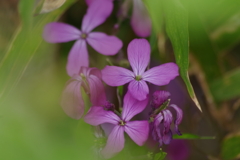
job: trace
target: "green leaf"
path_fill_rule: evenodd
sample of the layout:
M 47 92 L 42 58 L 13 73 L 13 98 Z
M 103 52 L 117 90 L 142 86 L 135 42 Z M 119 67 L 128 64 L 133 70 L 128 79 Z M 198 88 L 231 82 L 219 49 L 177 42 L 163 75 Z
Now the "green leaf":
M 205 75 L 205 77 L 208 83 L 215 79 L 217 78 L 215 77 L 221 77 L 220 67 L 219 67 L 217 54 L 207 32 L 206 31 L 205 26 L 201 19 L 199 15 L 201 15 L 201 10 L 199 10 L 197 5 L 193 1 L 189 0 L 189 28 L 190 48 L 190 49 L 192 53 L 199 63 Z
M 185 83 L 187 87 L 188 92 L 195 103 L 199 110 L 201 110 L 200 104 L 199 103 L 196 97 L 188 75 L 189 59 L 189 47 L 188 20 L 188 14 L 187 12 L 180 2 L 181 1 L 175 0 L 169 0 L 167 1 L 163 1 L 164 13 L 165 15 L 166 31 L 171 41 L 173 47 L 176 60 L 176 62 L 180 68 L 180 74 Z
M 212 92 L 213 96 L 217 101 L 226 100 L 240 96 L 239 82 L 240 78 L 240 69 L 236 69 L 236 70 L 230 72 L 224 75 L 224 77 L 222 78 L 217 79 L 210 83 L 210 88 Z
M 161 0 L 144 0 L 144 2 L 150 15 L 151 19 L 153 23 L 153 28 L 156 32 L 157 33 L 161 32 L 163 21 L 162 7 Z
M 19 4 L 19 10 L 22 22 L 17 31 L 7 51 L 4 56 L 0 61 L 0 73 L 1 77 L 0 82 L 0 100 L 3 100 L 6 95 L 15 87 L 23 75 L 31 60 L 35 54 L 39 49 L 43 41 L 42 36 L 43 28 L 47 22 L 48 23 L 57 20 L 61 14 L 76 0 L 69 0 L 60 8 L 51 13 L 37 16 L 33 17 L 34 6 L 34 2 L 31 0 L 21 0 Z
M 215 139 L 215 137 L 203 136 L 194 135 L 194 134 L 185 133 L 180 136 L 178 135 L 173 135 L 173 139 Z
M 161 147 L 160 149 L 160 152 L 155 154 L 154 159 L 155 160 L 162 160 L 166 157 L 167 153 L 162 151 Z
M 238 134 L 239 135 L 234 135 L 230 137 L 227 137 L 223 142 L 221 150 L 221 154 L 223 159 L 226 160 L 230 160 L 235 158 L 237 158 L 235 159 L 240 158 L 240 135 Z

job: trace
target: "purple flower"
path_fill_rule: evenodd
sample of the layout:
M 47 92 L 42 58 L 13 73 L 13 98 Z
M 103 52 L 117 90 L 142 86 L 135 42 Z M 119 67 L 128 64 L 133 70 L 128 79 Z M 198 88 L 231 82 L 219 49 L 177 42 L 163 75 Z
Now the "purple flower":
M 169 105 L 170 100 L 170 93 L 166 91 L 155 91 L 153 95 L 153 99 L 151 105 L 153 109 L 152 114 L 151 112 L 150 120 L 152 123 L 152 135 L 154 140 L 159 142 L 159 146 L 161 146 L 164 142 L 164 144 L 168 144 L 171 142 L 172 138 L 172 132 L 170 128 L 171 124 L 172 124 L 173 116 L 169 109 L 170 108 L 172 108 L 176 111 L 177 115 L 176 117 L 177 117 L 174 121 L 175 126 L 175 130 L 177 134 L 181 135 L 180 131 L 178 130 L 178 126 L 181 122 L 183 115 L 182 110 L 179 108 L 174 104 L 173 104 Z
M 151 31 L 151 20 L 149 16 L 148 12 L 142 0 L 133 0 L 133 8 L 131 20 L 131 25 L 136 35 L 140 36 L 141 37 L 148 37 L 150 35 Z
M 81 93 L 81 87 L 85 88 L 84 89 L 90 96 L 91 104 L 96 105 L 104 104 L 106 100 L 106 96 L 105 94 L 104 87 L 101 80 L 101 73 L 99 69 L 93 68 L 81 67 L 81 68 L 78 74 L 74 74 L 70 80 L 68 81 L 65 89 L 63 92 L 62 96 L 61 105 L 66 114 L 72 118 L 76 119 L 80 119 L 82 116 L 84 112 L 84 102 Z
M 148 121 L 130 121 L 131 118 L 137 114 L 143 111 L 146 106 L 148 102 L 148 98 L 147 98 L 143 101 L 139 101 L 132 97 L 131 94 L 127 93 L 124 98 L 124 101 L 123 108 L 121 116 L 119 116 L 112 111 L 106 110 L 102 107 L 98 106 L 91 107 L 91 108 L 84 118 L 86 122 L 90 124 L 95 126 L 106 123 L 110 123 L 114 125 L 114 127 L 108 137 L 107 143 L 105 147 L 102 151 L 102 153 L 105 158 L 109 158 L 113 156 L 114 154 L 119 152 L 123 149 L 125 140 L 124 137 L 124 131 L 126 132 L 135 143 L 141 146 L 142 146 L 147 139 L 149 130 L 149 125 Z
M 98 52 L 105 55 L 114 55 L 119 51 L 122 46 L 122 41 L 114 36 L 109 36 L 104 33 L 100 32 L 91 32 L 94 28 L 103 23 L 106 19 L 111 13 L 113 8 L 113 3 L 108 0 L 103 0 L 99 1 L 94 1 L 89 7 L 86 14 L 83 19 L 82 23 L 82 27 L 81 31 L 73 26 L 63 23 L 56 22 L 50 23 L 45 26 L 43 36 L 45 40 L 51 43 L 57 43 L 66 42 L 74 40 L 77 40 L 73 46 L 69 54 L 68 58 L 67 69 L 67 73 L 71 76 L 78 73 L 80 67 L 83 66 L 88 67 L 89 65 L 87 46 L 87 42 L 90 45 Z
M 174 78 L 179 75 L 178 70 L 178 66 L 174 63 L 166 63 L 162 65 L 157 66 L 145 71 L 147 67 L 150 60 L 150 46 L 147 40 L 143 39 L 133 39 L 128 46 L 128 59 L 133 70 L 133 72 L 124 68 L 119 67 L 115 66 L 106 66 L 102 71 L 102 77 L 104 82 L 111 86 L 120 86 L 129 83 L 128 89 L 132 96 L 141 101 L 145 99 L 149 92 L 148 86 L 146 82 L 149 82 L 156 85 L 160 86 L 168 84 Z
M 149 16 L 147 9 L 142 1 L 143 0 L 128 0 L 124 1 L 119 11 L 119 17 L 127 18 L 128 13 L 131 3 L 133 3 L 133 7 L 131 19 L 131 25 L 136 35 L 140 37 L 147 37 L 150 35 L 152 26 L 150 17 Z M 92 3 L 93 1 L 97 1 L 95 0 L 86 0 L 86 2 L 88 5 Z M 110 0 L 108 1 L 112 1 L 114 0 Z M 116 26 L 118 26 L 117 24 Z

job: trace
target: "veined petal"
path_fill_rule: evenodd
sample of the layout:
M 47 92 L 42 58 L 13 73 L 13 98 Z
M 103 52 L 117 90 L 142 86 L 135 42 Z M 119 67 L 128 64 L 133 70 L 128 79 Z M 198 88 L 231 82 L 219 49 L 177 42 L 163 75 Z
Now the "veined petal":
M 103 105 L 106 101 L 107 100 L 106 97 L 105 91 L 102 81 L 97 77 L 93 75 L 90 75 L 87 80 L 89 84 L 90 92 L 90 98 L 91 102 L 94 106 L 98 106 Z
M 136 76 L 139 75 L 141 76 L 144 72 L 150 60 L 150 45 L 146 39 L 133 39 L 129 44 L 127 49 L 128 55 L 128 59 L 133 70 Z
M 170 111 L 168 110 L 164 110 L 162 111 L 164 118 L 164 134 L 168 133 L 169 132 L 172 121 L 172 115 Z
M 100 70 L 97 68 L 90 68 L 89 71 L 89 75 L 93 75 L 99 78 L 99 79 L 103 79 L 102 78 L 101 70 Z
M 83 66 L 88 67 L 89 63 L 88 57 L 88 53 L 86 43 L 84 40 L 79 40 L 77 41 L 76 41 L 71 50 L 68 57 L 67 68 L 67 72 L 69 76 L 71 76 L 75 74 L 78 74 L 80 70 L 81 66 Z
M 179 75 L 178 70 L 179 69 L 177 65 L 174 63 L 167 63 L 154 67 L 145 72 L 142 76 L 142 79 L 156 85 L 160 86 L 168 84 L 170 81 Z
M 177 117 L 174 122 L 175 126 L 175 130 L 179 136 L 180 134 L 181 136 L 181 133 L 178 128 L 178 126 L 181 122 L 183 117 L 183 113 L 181 109 L 174 104 L 170 104 L 172 105 L 168 106 L 174 108 L 177 114 Z
M 158 91 L 155 91 L 153 94 L 152 104 L 151 105 L 156 108 L 158 108 L 160 106 L 169 99 L 171 94 L 167 91 L 163 91 L 162 90 Z
M 122 48 L 122 44 L 123 45 L 121 40 L 115 36 L 110 36 L 104 33 L 98 32 L 92 32 L 88 34 L 87 41 L 89 44 L 91 46 L 98 52 L 104 55 L 113 55 L 117 54 L 120 49 Z
M 134 80 L 130 82 L 128 88 L 133 97 L 140 101 L 141 101 L 147 98 L 148 92 L 149 94 L 149 89 L 145 81 L 141 80 L 141 81 Z
M 47 23 L 49 24 L 45 25 L 43 33 L 43 37 L 47 42 L 52 43 L 57 43 L 66 42 L 79 39 L 81 34 L 81 31 L 78 29 L 70 25 L 63 23 L 57 22 L 53 22 L 51 23 Z
M 85 122 L 94 126 L 95 126 L 105 123 L 109 123 L 113 124 L 118 125 L 118 123 L 120 120 L 120 119 L 114 112 L 110 111 L 107 111 L 103 109 L 105 108 L 98 106 L 94 106 L 90 108 L 88 112 L 85 116 L 84 118 Z
M 151 31 L 151 20 L 147 10 L 142 0 L 133 0 L 133 11 L 131 19 L 131 25 L 133 29 L 136 34 L 137 35 L 141 37 L 146 37 L 150 35 Z
M 124 135 L 124 127 L 122 126 L 116 125 L 113 129 L 108 138 L 107 143 L 106 145 L 102 151 L 103 157 L 107 159 L 112 157 L 113 156 L 117 153 L 121 151 L 124 147 L 125 140 Z
M 125 84 L 129 82 L 134 79 L 134 75 L 131 71 L 121 67 L 113 66 L 106 66 L 102 71 L 102 78 L 105 83 L 111 86 L 120 86 Z
M 80 119 L 82 116 L 84 112 L 84 102 L 82 98 L 80 87 L 81 87 L 81 82 L 79 81 L 74 80 L 70 80 L 67 85 L 63 92 L 61 101 L 61 105 L 65 113 L 72 118 L 76 119 Z
M 82 30 L 84 33 L 88 33 L 94 29 L 96 27 L 101 24 L 108 18 L 111 13 L 113 9 L 113 2 L 108 0 L 93 0 L 95 1 L 91 2 L 88 8 L 87 12 L 84 17 L 82 23 Z
M 129 92 L 127 92 L 124 98 L 122 114 L 122 118 L 123 120 L 128 121 L 133 117 L 144 110 L 146 107 L 148 103 L 148 98 L 144 99 L 146 100 L 140 101 L 139 101 L 132 96 Z
M 155 118 L 153 124 L 153 130 L 152 135 L 154 139 L 154 140 L 159 142 L 159 146 L 161 146 L 163 142 L 162 141 L 162 136 L 161 131 L 160 124 L 163 120 L 163 116 L 162 114 L 158 114 Z
M 149 130 L 149 125 L 148 121 L 129 121 L 131 122 L 127 122 L 125 126 L 125 131 L 130 137 L 134 142 L 140 146 L 142 146 L 147 139 L 148 138 Z
M 164 140 L 162 140 L 164 144 L 170 144 L 170 143 L 172 139 L 172 132 L 170 129 L 166 134 L 165 132 L 162 138 Z

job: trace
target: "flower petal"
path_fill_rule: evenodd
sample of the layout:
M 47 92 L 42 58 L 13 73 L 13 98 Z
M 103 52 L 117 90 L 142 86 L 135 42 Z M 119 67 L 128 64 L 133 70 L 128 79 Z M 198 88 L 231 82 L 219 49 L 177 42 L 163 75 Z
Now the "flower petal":
M 162 111 L 164 118 L 164 129 L 163 133 L 166 134 L 169 132 L 171 126 L 172 120 L 172 115 L 170 111 L 168 110 L 164 110 Z
M 178 66 L 174 63 L 167 63 L 154 67 L 145 72 L 142 76 L 142 79 L 156 85 L 158 85 L 160 86 L 168 84 L 169 82 L 177 76 L 179 75 L 178 70 Z
M 153 94 L 152 102 L 151 104 L 154 108 L 158 108 L 160 106 L 170 98 L 171 94 L 167 91 L 166 91 L 158 90 L 160 91 L 155 91 Z
M 118 125 L 114 127 L 108 138 L 107 143 L 103 150 L 102 151 L 103 157 L 107 159 L 112 157 L 113 156 L 117 153 L 121 151 L 124 147 L 125 140 L 124 135 L 124 128 L 125 127 L 121 126 Z
M 88 33 L 94 29 L 96 27 L 101 24 L 108 18 L 111 13 L 113 9 L 113 2 L 108 0 L 94 0 L 89 6 L 87 12 L 84 17 L 82 23 L 82 30 L 84 33 Z
M 133 70 L 136 76 L 137 75 L 142 75 L 144 72 L 150 60 L 150 45 L 146 39 L 134 39 L 129 43 L 127 51 L 128 53 L 128 59 Z
M 129 92 L 127 92 L 124 98 L 124 101 L 122 113 L 122 119 L 126 121 L 128 121 L 134 116 L 143 111 L 146 107 L 148 103 L 148 98 L 147 98 L 144 100 L 143 101 L 139 101 L 132 96 Z
M 83 66 L 88 67 L 89 63 L 88 57 L 88 53 L 86 43 L 84 40 L 79 40 L 77 41 L 76 41 L 71 50 L 68 57 L 67 68 L 67 72 L 69 76 L 73 76 L 74 74 L 78 74 L 80 70 L 81 66 Z
M 141 80 L 142 81 L 139 81 L 134 80 L 130 82 L 128 88 L 132 96 L 138 100 L 141 101 L 147 98 L 148 92 L 149 94 L 149 89 L 145 81 Z
M 99 79 L 103 79 L 102 78 L 101 70 L 100 70 L 97 68 L 90 68 L 89 73 L 89 75 L 93 75 L 99 78 Z
M 87 80 L 89 84 L 90 92 L 90 97 L 91 103 L 95 106 L 99 106 L 105 104 L 106 100 L 107 100 L 106 97 L 105 91 L 102 81 L 97 77 L 93 75 L 90 75 Z
M 47 23 L 49 24 L 45 25 L 43 33 L 43 37 L 47 42 L 52 43 L 57 43 L 66 42 L 79 39 L 81 34 L 81 31 L 78 29 L 70 25 L 63 23 L 57 22 L 53 22 L 51 23 Z
M 172 132 L 170 129 L 166 134 L 165 132 L 162 138 L 163 143 L 166 144 L 170 144 L 170 143 L 172 139 Z
M 148 121 L 130 121 L 132 122 L 127 122 L 125 128 L 126 133 L 127 133 L 134 142 L 140 146 L 142 146 L 147 139 L 148 138 L 149 130 L 149 125 Z
M 151 31 L 151 20 L 147 10 L 142 0 L 133 0 L 133 11 L 131 19 L 131 25 L 133 29 L 136 34 L 137 35 L 141 37 L 146 37 L 150 35 Z
M 107 111 L 103 109 L 105 108 L 98 106 L 94 106 L 90 108 L 88 112 L 85 116 L 84 118 L 85 122 L 94 126 L 95 126 L 105 123 L 110 123 L 115 124 L 117 125 L 120 120 L 120 119 L 114 112 L 110 111 Z
M 160 124 L 163 120 L 163 116 L 162 114 L 158 114 L 155 118 L 153 124 L 153 128 L 152 135 L 154 140 L 159 142 L 159 146 L 162 146 L 162 142 L 163 144 L 162 139 L 161 131 L 162 129 L 160 128 Z
M 104 33 L 98 32 L 92 32 L 88 35 L 87 40 L 87 41 L 89 44 L 91 46 L 98 52 L 104 55 L 114 55 L 118 53 L 118 51 L 122 48 L 122 44 L 123 45 L 121 40 L 115 36 L 110 36 Z
M 183 117 L 183 113 L 181 109 L 174 104 L 171 104 L 170 107 L 174 108 L 177 114 L 177 117 L 174 122 L 175 126 L 175 130 L 178 135 L 181 135 L 181 133 L 178 128 L 178 126 L 181 122 Z
M 65 113 L 72 118 L 76 119 L 80 119 L 82 116 L 84 112 L 84 102 L 82 98 L 80 87 L 81 87 L 81 82 L 73 80 L 70 80 L 67 85 L 63 92 L 61 101 L 61 105 Z
M 134 75 L 131 71 L 121 67 L 113 66 L 106 66 L 102 71 L 102 78 L 105 83 L 111 86 L 120 86 L 125 84 L 129 82 L 134 79 Z

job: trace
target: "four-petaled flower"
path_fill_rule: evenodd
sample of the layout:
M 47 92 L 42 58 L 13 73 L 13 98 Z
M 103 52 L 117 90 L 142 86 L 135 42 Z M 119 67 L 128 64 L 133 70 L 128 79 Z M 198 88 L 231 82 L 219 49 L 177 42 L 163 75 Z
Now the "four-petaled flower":
M 183 115 L 182 110 L 179 108 L 174 104 L 173 104 L 169 105 L 170 100 L 170 93 L 166 91 L 155 91 L 153 95 L 153 99 L 151 105 L 151 106 L 153 110 L 150 117 L 150 121 L 152 121 L 151 129 L 152 135 L 154 140 L 158 142 L 160 147 L 164 142 L 164 144 L 168 144 L 171 142 L 172 138 L 172 132 L 170 128 L 172 123 L 173 117 L 172 113 L 167 109 L 171 108 L 175 109 L 175 110 L 177 114 L 176 118 L 174 122 L 175 126 L 175 131 L 178 135 L 182 135 L 181 134 L 178 128 L 178 125 L 181 123 Z
M 133 70 L 133 72 L 127 69 L 121 67 L 113 66 L 106 66 L 102 71 L 102 75 L 103 81 L 107 84 L 111 86 L 120 86 L 125 84 L 129 82 L 128 89 L 132 96 L 141 101 L 145 99 L 149 92 L 148 86 L 146 82 L 149 82 L 156 85 L 160 86 L 168 84 L 174 78 L 179 75 L 178 70 L 178 66 L 174 63 L 167 63 L 157 66 L 145 71 L 147 67 L 150 60 L 150 46 L 147 40 L 143 39 L 133 39 L 128 46 L 128 59 Z
M 74 40 L 77 40 L 73 46 L 69 54 L 68 58 L 67 69 L 67 73 L 71 76 L 78 73 L 80 67 L 83 66 L 88 67 L 89 65 L 87 46 L 87 42 L 90 45 L 98 52 L 105 55 L 114 55 L 121 49 L 122 45 L 122 41 L 115 36 L 108 36 L 107 34 L 100 32 L 91 32 L 94 28 L 103 23 L 106 19 L 111 13 L 113 8 L 113 3 L 108 0 L 97 0 L 92 3 L 89 7 L 86 14 L 83 19 L 82 23 L 82 27 L 81 31 L 73 26 L 63 23 L 58 22 L 54 22 L 50 23 L 45 26 L 43 36 L 45 40 L 51 43 L 57 43 L 66 42 Z
M 81 67 L 81 68 L 78 74 L 74 74 L 70 80 L 68 81 L 65 89 L 63 92 L 62 96 L 61 105 L 66 114 L 72 118 L 76 119 L 80 119 L 82 116 L 84 112 L 84 102 L 81 93 L 81 87 L 83 87 L 86 93 L 88 93 L 90 96 L 91 103 L 94 105 L 99 105 L 105 103 L 106 97 L 104 87 L 101 80 L 101 72 L 97 68 L 93 68 Z
M 102 153 L 105 158 L 109 158 L 113 156 L 114 154 L 119 152 L 123 149 L 125 140 L 124 137 L 124 131 L 126 132 L 135 143 L 141 146 L 142 146 L 147 139 L 149 130 L 149 125 L 148 121 L 142 120 L 144 121 L 130 121 L 131 118 L 144 110 L 148 102 L 148 98 L 147 98 L 143 101 L 139 101 L 132 97 L 131 94 L 127 93 L 124 98 L 124 101 L 123 108 L 121 116 L 119 116 L 112 111 L 110 109 L 110 111 L 101 106 L 93 106 L 86 115 L 84 119 L 85 121 L 86 122 L 92 125 L 96 126 L 101 124 L 108 123 L 114 124 L 114 127 L 108 137 L 107 143 L 105 147 L 102 151 Z

